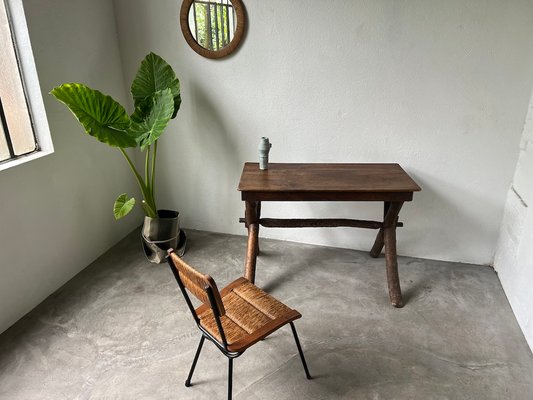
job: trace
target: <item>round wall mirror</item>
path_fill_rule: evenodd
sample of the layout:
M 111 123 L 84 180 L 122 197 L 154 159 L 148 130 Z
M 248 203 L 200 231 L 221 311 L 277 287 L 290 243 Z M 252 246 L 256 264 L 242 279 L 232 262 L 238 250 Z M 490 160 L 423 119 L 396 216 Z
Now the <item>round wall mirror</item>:
M 181 29 L 186 40 L 193 50 L 204 57 L 211 58 L 219 58 L 227 56 L 235 50 L 238 46 L 243 37 L 245 25 L 245 17 L 243 5 L 241 0 L 183 0 L 180 18 Z

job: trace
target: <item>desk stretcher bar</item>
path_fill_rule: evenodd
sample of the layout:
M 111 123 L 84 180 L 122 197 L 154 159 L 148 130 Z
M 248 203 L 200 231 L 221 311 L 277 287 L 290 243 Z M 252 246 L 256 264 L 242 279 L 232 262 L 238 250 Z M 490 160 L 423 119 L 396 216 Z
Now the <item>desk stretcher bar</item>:
M 331 228 L 336 227 L 348 227 L 372 229 L 379 229 L 383 228 L 383 222 L 375 221 L 352 219 L 284 219 L 262 218 L 258 220 L 261 226 L 272 228 L 304 228 L 327 227 Z M 246 218 L 240 218 L 238 222 L 246 224 Z M 397 222 L 395 227 L 403 227 L 403 222 Z

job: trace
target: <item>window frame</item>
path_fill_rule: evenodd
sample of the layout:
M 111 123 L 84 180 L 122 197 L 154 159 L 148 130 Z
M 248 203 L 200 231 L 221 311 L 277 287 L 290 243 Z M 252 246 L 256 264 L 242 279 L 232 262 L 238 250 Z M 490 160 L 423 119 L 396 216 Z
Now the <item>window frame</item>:
M 33 132 L 37 145 L 35 151 L 28 154 L 18 156 L 0 162 L 0 171 L 4 170 L 47 155 L 51 154 L 54 150 L 40 86 L 30 41 L 22 0 L 0 0 L 4 3 L 10 25 L 11 34 L 19 67 L 19 71 L 28 110 L 33 128 Z

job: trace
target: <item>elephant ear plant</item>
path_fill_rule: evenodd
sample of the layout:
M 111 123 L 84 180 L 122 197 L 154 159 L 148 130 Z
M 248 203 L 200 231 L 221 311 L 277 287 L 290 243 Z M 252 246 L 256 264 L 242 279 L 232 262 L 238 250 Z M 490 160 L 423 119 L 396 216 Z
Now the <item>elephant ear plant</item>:
M 129 116 L 124 107 L 111 97 L 80 83 L 65 83 L 53 89 L 51 93 L 55 98 L 66 105 L 84 128 L 87 134 L 108 145 L 117 148 L 125 158 L 135 177 L 141 190 L 143 198 L 141 205 L 147 217 L 157 218 L 158 214 L 155 199 L 155 188 L 157 141 L 171 119 L 175 118 L 181 103 L 179 81 L 169 64 L 158 55 L 150 53 L 143 60 L 131 86 L 131 92 L 134 103 L 134 112 Z M 134 207 L 136 200 L 123 193 L 114 202 L 114 215 L 117 220 L 128 214 Z M 144 179 L 124 149 L 138 147 L 145 153 Z

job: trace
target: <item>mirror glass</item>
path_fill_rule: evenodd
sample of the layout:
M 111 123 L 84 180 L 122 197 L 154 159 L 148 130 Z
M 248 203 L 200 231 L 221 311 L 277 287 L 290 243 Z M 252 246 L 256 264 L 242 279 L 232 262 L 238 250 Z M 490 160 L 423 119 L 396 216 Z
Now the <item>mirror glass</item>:
M 220 50 L 227 46 L 233 39 L 236 31 L 237 19 L 234 7 L 230 0 L 213 0 L 209 1 L 195 0 L 190 7 L 188 19 L 189 23 L 189 28 L 196 42 L 205 49 L 216 51 Z
M 238 45 L 244 33 L 244 10 L 241 0 L 183 0 L 181 15 L 181 26 L 185 39 L 196 52 L 208 58 L 218 58 L 223 57 L 231 53 Z

